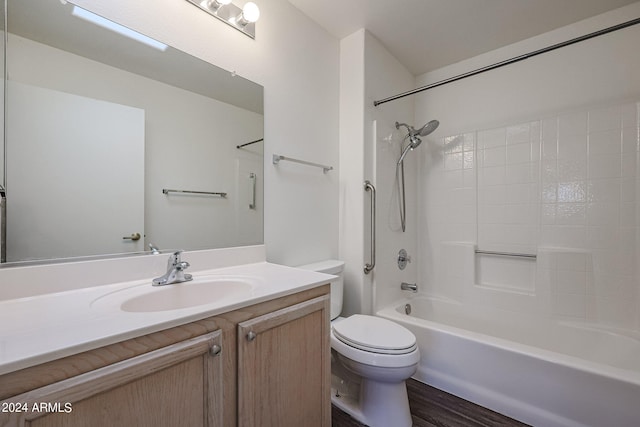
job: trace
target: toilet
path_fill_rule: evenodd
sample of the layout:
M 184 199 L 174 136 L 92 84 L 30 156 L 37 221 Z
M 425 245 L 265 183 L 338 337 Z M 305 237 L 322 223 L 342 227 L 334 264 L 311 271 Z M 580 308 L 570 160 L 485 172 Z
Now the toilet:
M 336 260 L 328 260 L 301 266 L 300 268 L 339 276 L 331 284 L 331 333 L 330 337 L 332 356 L 332 403 L 357 420 L 371 427 L 384 427 L 388 426 L 407 427 L 412 426 L 405 381 L 416 372 L 420 356 L 415 336 L 407 329 L 389 320 L 373 316 L 357 314 L 344 318 L 339 316 L 342 310 L 343 292 L 343 274 L 344 262 Z M 349 389 L 349 384 L 360 386 Z

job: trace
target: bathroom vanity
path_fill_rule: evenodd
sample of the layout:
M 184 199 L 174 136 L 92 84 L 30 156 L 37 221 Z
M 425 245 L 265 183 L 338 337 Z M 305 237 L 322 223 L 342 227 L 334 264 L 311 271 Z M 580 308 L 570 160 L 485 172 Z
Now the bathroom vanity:
M 116 425 L 155 426 L 281 426 L 285 425 L 330 426 L 329 285 L 325 275 L 264 263 L 209 271 L 205 277 L 245 277 L 250 269 L 263 281 L 253 285 L 250 294 L 220 298 L 220 302 L 146 312 L 143 305 L 131 307 L 124 305 L 143 289 L 152 303 L 157 291 L 148 282 L 68 291 L 54 295 L 88 301 L 94 316 L 87 314 L 86 325 L 93 325 L 97 319 L 103 327 L 95 331 L 94 340 L 83 340 L 82 325 L 75 325 L 78 330 L 76 346 L 72 349 L 63 329 L 59 334 L 65 344 L 28 358 L 2 358 L 0 381 L 0 426 L 111 426 Z M 45 333 L 53 343 L 56 328 L 73 328 L 76 316 L 68 324 L 63 317 Z M 38 297 L 16 299 L 13 304 L 38 304 Z M 6 347 L 12 344 L 10 339 L 0 343 Z M 11 355 L 11 351 L 1 351 L 0 355 Z M 32 333 L 25 324 L 25 334 Z M 280 275 L 280 284 L 273 282 Z M 103 295 L 95 299 L 94 292 Z

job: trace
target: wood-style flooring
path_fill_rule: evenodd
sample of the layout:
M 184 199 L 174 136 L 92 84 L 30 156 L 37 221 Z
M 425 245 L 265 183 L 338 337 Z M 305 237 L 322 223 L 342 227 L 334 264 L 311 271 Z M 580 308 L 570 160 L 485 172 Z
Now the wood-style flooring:
M 409 379 L 407 383 L 407 388 L 414 427 L 523 427 L 527 425 L 510 418 L 415 380 Z M 332 405 L 332 427 L 362 427 L 365 425 L 356 421 L 347 414 Z

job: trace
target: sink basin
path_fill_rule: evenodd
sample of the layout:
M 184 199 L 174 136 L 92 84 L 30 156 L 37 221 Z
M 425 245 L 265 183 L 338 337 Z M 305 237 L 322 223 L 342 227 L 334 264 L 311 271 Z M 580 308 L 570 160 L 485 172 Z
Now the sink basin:
M 162 286 L 153 286 L 149 283 L 113 292 L 103 296 L 93 301 L 92 306 L 101 305 L 114 306 L 125 312 L 156 312 L 181 309 L 205 305 L 245 296 L 250 296 L 254 287 L 251 280 L 221 277 L 213 278 L 204 277 L 193 281 Z
M 216 280 L 208 282 L 192 283 L 187 282 L 178 284 L 167 285 L 150 293 L 137 296 L 124 301 L 121 306 L 122 311 L 137 312 L 148 312 L 172 310 L 185 308 L 208 304 L 217 300 L 243 294 L 249 294 L 252 288 L 250 284 L 243 281 L 235 280 Z

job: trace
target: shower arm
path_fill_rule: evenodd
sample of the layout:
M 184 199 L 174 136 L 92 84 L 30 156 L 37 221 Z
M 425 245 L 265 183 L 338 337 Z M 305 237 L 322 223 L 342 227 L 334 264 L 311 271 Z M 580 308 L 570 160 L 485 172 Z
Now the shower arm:
M 396 129 L 399 129 L 400 126 L 404 126 L 410 134 L 415 131 L 414 130 L 414 129 L 410 126 L 404 123 L 402 123 L 396 122 Z

